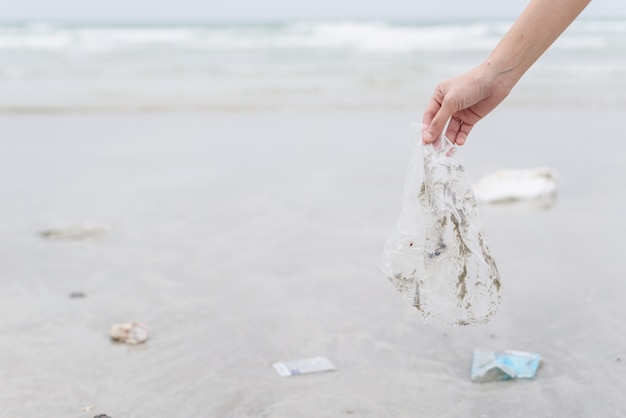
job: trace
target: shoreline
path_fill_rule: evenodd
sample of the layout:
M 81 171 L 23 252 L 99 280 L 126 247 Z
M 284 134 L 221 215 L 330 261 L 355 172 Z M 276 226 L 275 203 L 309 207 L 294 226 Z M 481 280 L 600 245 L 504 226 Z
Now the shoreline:
M 408 417 L 609 415 L 623 408 L 626 315 L 621 308 L 623 215 L 625 182 L 620 141 L 612 141 L 610 154 L 597 138 L 614 138 L 613 126 L 623 112 L 619 109 L 523 108 L 505 105 L 479 124 L 459 154 L 472 181 L 496 169 L 546 165 L 558 169 L 561 179 L 557 204 L 548 212 L 479 211 L 488 242 L 502 276 L 504 301 L 494 320 L 482 327 L 451 328 L 421 317 L 378 270 L 382 247 L 400 210 L 403 181 L 411 149 L 409 125 L 418 115 L 410 110 L 229 112 L 88 114 L 0 114 L 4 134 L 0 140 L 0 236 L 0 347 L 0 371 L 0 418 L 32 417 L 44 411 L 56 416 L 83 418 L 105 413 L 112 417 L 191 416 L 339 417 L 347 415 Z M 534 380 L 477 384 L 468 379 L 473 348 L 514 349 L 539 353 L 547 360 Z M 111 230 L 94 241 L 46 241 L 36 234 L 43 229 L 90 220 L 111 225 Z M 281 379 L 271 363 L 325 355 L 338 367 L 334 372 Z M 144 321 L 152 332 L 147 342 L 135 348 L 111 343 L 107 332 L 112 323 Z M 71 292 L 84 292 L 84 298 L 70 298 Z

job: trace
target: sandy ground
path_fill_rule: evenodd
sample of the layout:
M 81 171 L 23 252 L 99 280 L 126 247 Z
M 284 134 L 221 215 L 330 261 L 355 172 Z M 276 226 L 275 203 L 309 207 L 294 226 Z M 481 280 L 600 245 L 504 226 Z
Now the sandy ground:
M 581 417 L 626 415 L 626 313 L 623 308 L 626 219 L 622 109 L 530 108 L 504 107 L 478 126 L 460 155 L 472 180 L 499 168 L 554 167 L 562 178 L 558 205 L 546 213 L 484 207 L 480 214 L 503 280 L 504 302 L 494 321 L 485 326 L 455 329 L 421 317 L 377 269 L 382 246 L 400 209 L 403 177 L 411 150 L 408 125 L 417 116 L 404 111 L 267 112 L 166 114 L 0 115 L 0 149 L 0 418 L 43 416 L 77 418 L 106 413 L 114 418 L 153 417 Z M 474 348 L 534 350 L 546 359 L 535 380 L 479 384 L 469 381 L 469 361 Z M 107 223 L 114 229 L 95 241 L 49 241 L 37 235 L 40 230 L 85 221 Z M 281 379 L 271 367 L 272 362 L 325 355 L 338 366 L 335 372 Z M 135 348 L 110 342 L 107 331 L 112 324 L 135 320 L 147 323 L 153 331 L 148 342 Z M 86 298 L 69 298 L 70 292 L 85 292 Z

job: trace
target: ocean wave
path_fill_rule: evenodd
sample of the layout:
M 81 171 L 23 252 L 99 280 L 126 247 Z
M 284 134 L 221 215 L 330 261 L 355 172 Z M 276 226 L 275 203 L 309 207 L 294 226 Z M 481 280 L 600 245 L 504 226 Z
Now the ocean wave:
M 167 111 L 278 106 L 410 106 L 414 98 L 428 96 L 438 81 L 467 70 L 484 60 L 488 52 L 508 29 L 511 21 L 418 24 L 375 21 L 302 21 L 270 24 L 156 25 L 121 24 L 77 25 L 52 23 L 0 24 L 0 112 L 35 111 L 46 112 L 127 110 L 134 111 Z M 547 95 L 545 85 L 558 89 L 555 97 L 563 96 L 563 92 L 585 88 L 601 91 L 608 103 L 620 102 L 626 77 L 626 21 L 582 21 L 576 23 L 533 68 L 524 78 L 525 87 L 516 90 L 517 100 L 542 102 L 541 94 Z
M 304 21 L 276 24 L 190 25 L 79 25 L 44 23 L 16 25 L 0 24 L 0 50 L 33 50 L 67 52 L 106 52 L 132 49 L 170 48 L 188 50 L 279 50 L 290 49 L 345 50 L 360 52 L 384 52 L 399 53 L 415 51 L 466 51 L 470 50 L 487 51 L 493 47 L 511 25 L 511 21 L 487 21 L 479 22 L 426 24 L 377 21 Z M 619 42 L 625 45 L 626 21 L 581 21 L 574 24 L 566 34 L 560 44 L 563 48 L 599 48 Z

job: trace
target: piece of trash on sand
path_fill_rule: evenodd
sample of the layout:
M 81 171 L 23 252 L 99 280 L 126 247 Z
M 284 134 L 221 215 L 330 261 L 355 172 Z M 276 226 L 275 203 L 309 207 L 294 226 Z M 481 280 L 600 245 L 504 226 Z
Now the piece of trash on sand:
M 136 322 L 129 323 L 115 324 L 110 329 L 110 336 L 112 340 L 133 345 L 145 342 L 147 340 L 149 333 L 147 325 Z
M 483 177 L 473 185 L 475 197 L 479 202 L 492 204 L 511 203 L 520 201 L 539 200 L 543 200 L 547 202 L 554 202 L 556 198 L 559 180 L 559 176 L 555 170 L 545 167 L 539 167 L 537 168 L 500 170 Z
M 316 357 L 312 358 L 286 362 L 278 362 L 273 364 L 274 369 L 280 376 L 284 377 L 318 372 L 331 371 L 336 370 L 334 364 L 324 357 Z
M 381 269 L 401 293 L 413 300 L 413 304 L 425 317 L 432 316 L 452 326 L 483 324 L 489 321 L 495 314 L 500 304 L 500 280 L 495 261 L 489 249 L 472 189 L 460 159 L 455 154 L 457 148 L 443 135 L 430 145 L 424 145 L 421 138 L 421 126 L 413 124 L 415 147 L 405 178 L 402 211 L 384 246 Z
M 58 240 L 79 240 L 96 239 L 108 233 L 112 229 L 110 225 L 86 222 L 85 223 L 68 226 L 46 229 L 39 232 L 40 236 L 47 239 Z
M 473 354 L 471 368 L 471 380 L 478 382 L 496 381 L 525 378 L 533 378 L 541 364 L 542 358 L 539 354 L 512 350 L 492 351 L 479 349 L 475 349 Z

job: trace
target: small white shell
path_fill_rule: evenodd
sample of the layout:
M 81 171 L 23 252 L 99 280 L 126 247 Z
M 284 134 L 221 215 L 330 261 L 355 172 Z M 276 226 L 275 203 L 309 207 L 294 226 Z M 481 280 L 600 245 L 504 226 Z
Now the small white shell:
M 148 338 L 149 332 L 147 325 L 136 322 L 131 323 L 115 324 L 110 329 L 110 335 L 112 340 L 133 345 L 145 342 Z

